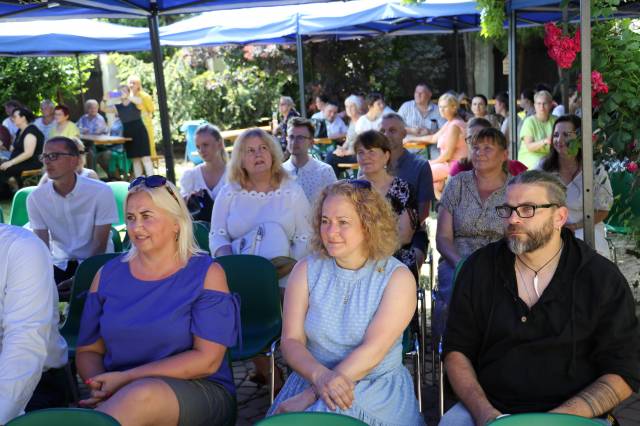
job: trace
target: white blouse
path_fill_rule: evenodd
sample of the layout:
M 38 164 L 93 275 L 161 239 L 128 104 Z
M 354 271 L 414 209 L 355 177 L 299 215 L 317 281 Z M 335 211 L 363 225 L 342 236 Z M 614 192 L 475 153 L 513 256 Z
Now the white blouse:
M 278 223 L 284 230 L 291 244 L 290 256 L 298 260 L 308 254 L 308 245 L 312 232 L 310 224 L 310 205 L 301 187 L 295 182 L 290 179 L 285 179 L 277 190 L 265 193 L 245 190 L 237 183 L 230 183 L 224 186 L 220 192 L 213 208 L 209 241 L 211 254 L 215 254 L 218 249 L 245 235 L 259 225 L 268 222 Z
M 204 190 L 208 192 L 211 199 L 215 201 L 216 198 L 221 189 L 227 184 L 227 171 L 225 170 L 223 174 L 213 188 L 208 187 L 203 174 L 204 162 L 191 169 L 186 170 L 182 176 L 179 183 L 180 189 L 180 193 L 183 198 L 189 196 L 190 194 Z

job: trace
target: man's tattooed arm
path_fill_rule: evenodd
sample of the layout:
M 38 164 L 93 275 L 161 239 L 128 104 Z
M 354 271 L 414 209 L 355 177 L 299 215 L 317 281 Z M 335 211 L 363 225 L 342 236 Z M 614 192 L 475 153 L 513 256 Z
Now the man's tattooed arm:
M 632 391 L 628 384 L 619 375 L 610 374 L 602 376 L 589 386 L 573 397 L 569 399 L 550 412 L 571 414 L 589 418 L 594 417 L 598 417 L 613 410 L 618 404 L 630 396 Z

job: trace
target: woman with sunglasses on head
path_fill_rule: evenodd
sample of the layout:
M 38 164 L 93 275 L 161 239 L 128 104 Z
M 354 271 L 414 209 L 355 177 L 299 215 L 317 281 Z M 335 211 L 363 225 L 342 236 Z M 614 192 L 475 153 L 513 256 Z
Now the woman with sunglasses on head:
M 542 159 L 538 167 L 541 170 L 555 174 L 567 186 L 567 206 L 569 210 L 569 218 L 565 227 L 573 231 L 578 238 L 584 239 L 582 154 L 581 141 L 579 134 L 581 127 L 581 119 L 575 115 L 565 115 L 558 118 L 553 126 L 552 135 L 552 147 L 548 155 Z M 604 167 L 601 165 L 595 168 L 593 186 L 595 215 L 594 215 L 596 251 L 607 258 L 611 257 L 605 237 L 604 222 L 613 204 L 613 194 L 609 177 Z
M 381 133 L 371 130 L 358 135 L 354 143 L 354 147 L 362 178 L 370 182 L 375 190 L 387 199 L 397 217 L 398 236 L 402 247 L 393 255 L 409 268 L 417 281 L 418 277 L 418 267 L 415 253 L 411 246 L 412 239 L 419 226 L 419 219 L 417 209 L 417 202 L 413 190 L 407 182 L 390 174 L 387 169 L 390 163 L 391 153 L 391 146 L 389 140 Z
M 235 415 L 235 388 L 229 364 L 225 360 L 226 348 L 235 345 L 240 333 L 239 302 L 236 296 L 230 294 L 223 269 L 198 248 L 194 239 L 189 213 L 175 186 L 161 176 L 138 177 L 130 184 L 125 203 L 127 231 L 132 243 L 132 250 L 106 263 L 93 280 L 84 309 L 78 341 L 76 361 L 78 372 L 89 388 L 91 396 L 80 403 L 111 415 L 123 425 L 232 425 Z
M 419 412 L 410 375 L 402 363 L 402 336 L 416 309 L 416 282 L 409 270 L 392 255 L 399 246 L 396 228 L 396 218 L 389 204 L 367 180 L 351 180 L 334 183 L 323 190 L 314 208 L 313 223 L 312 254 L 294 267 L 285 296 L 281 345 L 284 358 L 293 371 L 267 414 L 302 411 L 335 412 L 357 418 L 368 424 L 385 425 L 420 425 L 425 424 Z
M 42 153 L 45 137 L 41 131 L 34 124 L 34 115 L 30 110 L 21 107 L 14 110 L 11 116 L 11 119 L 18 129 L 15 140 L 12 145 L 12 149 L 8 160 L 0 163 L 0 185 L 4 186 L 11 176 L 16 180 L 18 184 L 22 184 L 20 178 L 22 171 L 42 168 L 43 164 L 39 159 L 40 154 Z
M 453 287 L 453 277 L 457 264 L 480 247 L 503 238 L 503 221 L 495 214 L 495 207 L 504 203 L 507 181 L 510 175 L 507 168 L 508 150 L 506 139 L 499 129 L 485 128 L 477 132 L 470 144 L 470 151 L 472 166 L 471 170 L 461 172 L 450 178 L 443 192 L 438 212 L 436 239 L 436 246 L 441 256 L 438 268 L 438 288 L 434 326 L 434 331 L 439 337 L 443 332 Z
M 310 207 L 303 190 L 295 181 L 291 180 L 282 165 L 282 151 L 275 140 L 263 130 L 257 128 L 244 131 L 235 141 L 227 174 L 229 183 L 221 189 L 214 203 L 209 238 L 210 253 L 215 257 L 234 254 L 251 254 L 261 256 L 271 260 L 278 268 L 281 287 L 286 287 L 287 277 L 295 261 L 305 256 L 308 251 L 308 243 L 311 233 L 309 222 Z M 269 366 L 266 357 L 259 357 L 254 360 L 257 371 L 252 380 L 258 383 L 266 383 Z M 276 374 L 276 390 L 281 384 L 280 375 Z

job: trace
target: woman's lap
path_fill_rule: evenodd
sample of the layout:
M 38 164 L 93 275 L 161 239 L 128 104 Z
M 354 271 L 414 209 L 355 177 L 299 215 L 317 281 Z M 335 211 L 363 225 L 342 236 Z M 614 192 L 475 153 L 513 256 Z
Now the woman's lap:
M 221 385 L 215 382 L 205 379 L 187 380 L 164 377 L 156 378 L 169 386 L 175 395 L 178 402 L 180 415 L 178 426 L 221 425 L 234 425 L 236 414 L 236 402 L 234 397 Z

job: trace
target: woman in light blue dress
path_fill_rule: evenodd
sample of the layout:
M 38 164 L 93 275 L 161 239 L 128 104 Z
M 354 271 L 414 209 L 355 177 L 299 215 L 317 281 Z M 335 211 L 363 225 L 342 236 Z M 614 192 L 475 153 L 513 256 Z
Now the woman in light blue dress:
M 399 246 L 395 217 L 388 202 L 366 181 L 351 180 L 338 182 L 325 188 L 319 198 L 313 218 L 314 235 L 312 240 L 313 254 L 297 264 L 291 274 L 285 296 L 282 353 L 293 371 L 267 415 L 297 411 L 333 411 L 360 419 L 370 425 L 423 425 L 410 375 L 402 363 L 402 334 L 413 316 L 416 306 L 416 284 L 412 273 L 399 261 L 391 257 Z

